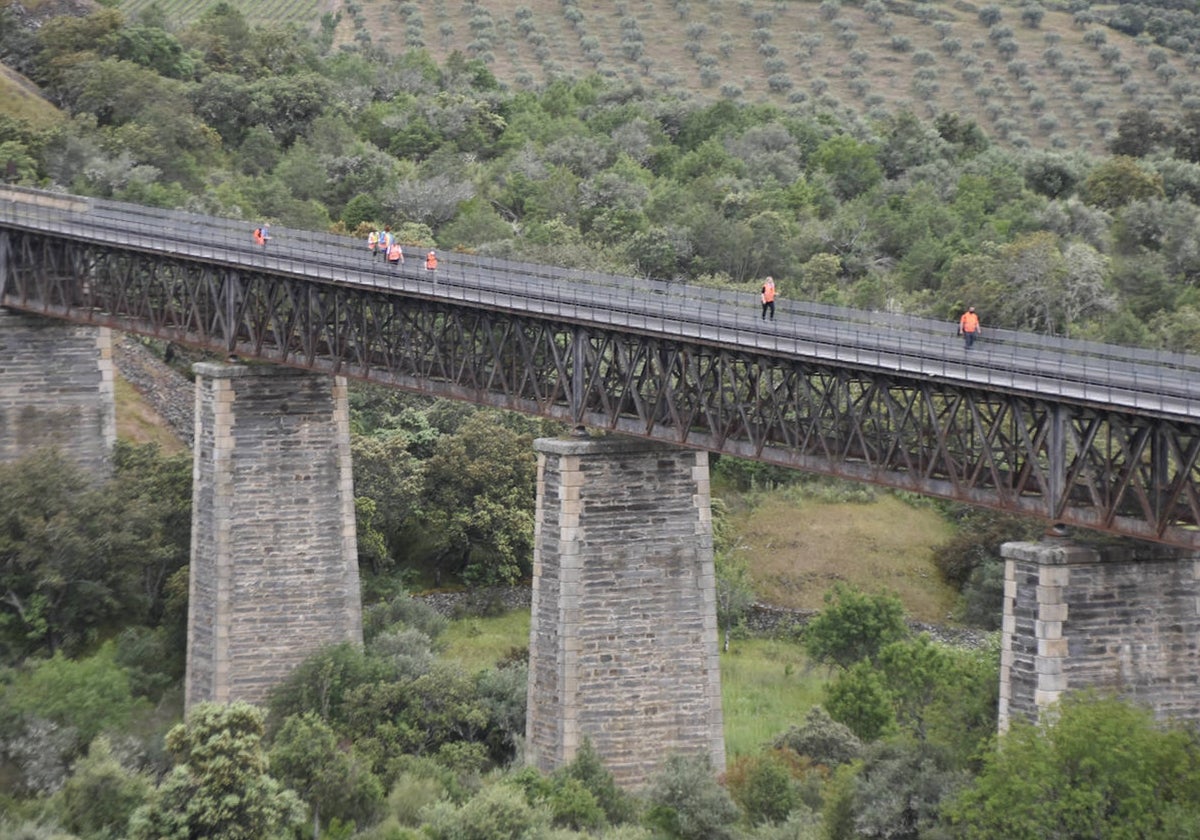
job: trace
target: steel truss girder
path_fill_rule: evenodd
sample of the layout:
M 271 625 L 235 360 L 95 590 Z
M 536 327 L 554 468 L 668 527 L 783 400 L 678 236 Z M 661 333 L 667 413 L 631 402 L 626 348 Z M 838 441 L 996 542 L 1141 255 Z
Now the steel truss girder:
M 10 232 L 0 236 L 0 300 L 9 307 L 293 366 L 704 449 L 1190 548 L 1200 547 L 1200 424 L 980 389 L 688 341 L 557 321 L 392 292 L 237 269 Z

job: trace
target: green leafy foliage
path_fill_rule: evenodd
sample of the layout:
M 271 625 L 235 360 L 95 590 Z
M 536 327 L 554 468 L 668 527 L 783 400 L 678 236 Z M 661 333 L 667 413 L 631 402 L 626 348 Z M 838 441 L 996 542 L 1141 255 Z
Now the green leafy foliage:
M 147 801 L 153 790 L 153 783 L 151 779 L 124 766 L 118 758 L 108 737 L 102 736 L 92 742 L 85 757 L 75 764 L 70 775 L 52 801 L 52 807 L 64 828 L 82 838 L 102 839 L 124 837 L 132 813 Z
M 41 450 L 20 461 L 0 465 L 0 586 L 6 593 L 0 608 L 0 643 L 8 662 L 36 653 L 78 653 L 106 634 L 125 624 L 153 623 L 163 615 L 168 577 L 187 562 L 190 527 L 190 466 L 184 474 L 181 460 L 160 459 L 156 449 L 117 448 L 115 479 L 99 487 L 74 464 L 52 450 Z
M 384 791 L 382 784 L 356 756 L 353 747 L 342 747 L 334 729 L 312 712 L 289 717 L 273 740 L 269 755 L 271 775 L 300 796 L 311 809 L 314 839 L 319 838 L 322 821 L 340 820 L 360 824 L 370 824 L 383 805 Z
M 463 805 L 457 806 L 447 802 L 436 803 L 428 809 L 425 831 L 435 840 L 519 840 L 545 828 L 549 822 L 548 814 L 531 806 L 520 788 L 506 784 L 492 784 Z
M 679 840 L 732 840 L 734 827 L 740 816 L 737 806 L 726 789 L 718 784 L 707 756 L 670 755 L 650 782 L 646 794 L 648 804 L 645 819 L 646 823 L 667 837 Z
M 123 731 L 135 715 L 147 708 L 145 701 L 134 698 L 127 674 L 115 665 L 115 645 L 110 642 L 102 646 L 94 656 L 72 661 L 59 653 L 50 659 L 39 662 L 4 688 L 4 705 L 9 714 L 32 718 L 44 718 L 74 731 L 83 746 L 103 732 Z
M 860 661 L 873 661 L 883 647 L 892 642 L 906 637 L 909 632 L 904 620 L 903 605 L 896 596 L 888 594 L 867 594 L 839 582 L 825 596 L 826 608 L 804 628 L 804 644 L 809 656 L 815 661 L 847 668 Z
M 229 705 L 201 704 L 191 711 L 186 721 L 167 733 L 166 744 L 179 763 L 161 783 L 151 801 L 132 814 L 129 836 L 134 840 L 160 840 L 164 838 L 222 837 L 231 840 L 264 840 L 287 837 L 304 816 L 299 797 L 268 775 L 268 761 L 263 747 L 264 713 L 244 702 Z
M 996 750 L 985 755 L 983 771 L 947 810 L 953 830 L 984 840 L 1057 836 L 1100 836 L 1117 838 L 1190 836 L 1200 823 L 1197 745 L 1193 732 L 1156 723 L 1149 711 L 1118 700 L 1087 694 L 1069 695 L 1041 725 L 1015 721 L 1008 733 L 1002 736 Z
M 450 561 L 451 569 L 472 584 L 514 583 L 531 572 L 533 528 L 532 504 L 535 494 L 536 463 L 532 451 L 532 425 L 518 430 L 497 424 L 486 411 L 472 415 L 455 433 L 441 437 L 425 466 L 426 521 L 429 534 L 437 536 L 437 554 Z

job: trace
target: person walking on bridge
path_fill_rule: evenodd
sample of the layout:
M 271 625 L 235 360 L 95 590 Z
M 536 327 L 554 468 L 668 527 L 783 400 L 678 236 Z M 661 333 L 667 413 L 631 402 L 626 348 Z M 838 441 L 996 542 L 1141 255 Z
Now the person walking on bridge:
M 969 306 L 966 312 L 964 312 L 960 319 L 958 334 L 963 337 L 966 349 L 970 349 L 981 332 L 980 322 L 975 310 L 975 306 Z
M 762 287 L 760 297 L 762 305 L 762 319 L 766 320 L 769 314 L 772 321 L 774 320 L 775 310 L 775 302 L 776 292 L 774 280 L 771 276 L 767 276 Z
M 430 271 L 436 270 L 438 261 L 436 253 L 434 250 L 430 250 L 426 257 L 425 264 L 425 268 Z

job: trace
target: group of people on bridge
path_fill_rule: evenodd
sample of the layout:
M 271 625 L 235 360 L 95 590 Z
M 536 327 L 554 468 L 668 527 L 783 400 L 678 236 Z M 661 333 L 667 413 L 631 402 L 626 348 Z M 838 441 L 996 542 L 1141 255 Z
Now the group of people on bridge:
M 389 226 L 385 226 L 382 230 L 371 230 L 367 237 L 367 244 L 373 260 L 382 255 L 387 263 L 393 266 L 405 263 L 405 256 L 401 245 L 396 239 Z M 267 223 L 254 228 L 253 237 L 256 244 L 265 247 L 270 238 L 270 229 Z M 437 270 L 438 258 L 435 250 L 430 249 L 425 257 L 425 269 L 431 271 Z
M 390 226 L 386 226 L 381 230 L 371 230 L 367 236 L 367 247 L 374 261 L 382 254 L 386 262 L 393 266 L 403 264 L 405 260 L 403 249 L 391 231 Z M 425 256 L 425 269 L 431 271 L 436 270 L 438 261 L 436 251 L 431 249 Z

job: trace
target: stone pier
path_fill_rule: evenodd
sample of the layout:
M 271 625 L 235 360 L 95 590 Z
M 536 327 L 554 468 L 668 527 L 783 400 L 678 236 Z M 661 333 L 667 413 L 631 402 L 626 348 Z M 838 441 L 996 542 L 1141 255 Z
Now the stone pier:
M 112 340 L 109 328 L 77 325 L 0 308 L 0 461 L 14 461 L 41 447 L 54 447 L 97 477 L 108 477 L 116 434 Z
M 1033 721 L 1068 691 L 1091 688 L 1151 707 L 1160 719 L 1200 720 L 1200 560 L 1163 547 L 1141 544 L 1099 550 L 1078 545 L 1065 538 L 1049 537 L 1037 543 L 1009 543 L 1002 546 L 1001 555 L 1006 559 L 999 718 L 1001 732 L 1018 716 Z
M 185 703 L 245 701 L 257 703 L 300 662 L 319 647 L 340 642 L 362 643 L 362 617 L 357 558 L 346 381 L 340 378 L 263 365 L 201 363 L 196 365 L 196 428 L 194 452 L 193 526 Z
M 587 738 L 617 782 L 628 789 L 644 784 L 671 753 L 705 754 L 719 773 L 725 766 L 707 453 L 616 437 L 537 440 L 538 472 L 527 723 L 527 758 L 530 764 L 548 772 L 570 762 Z

